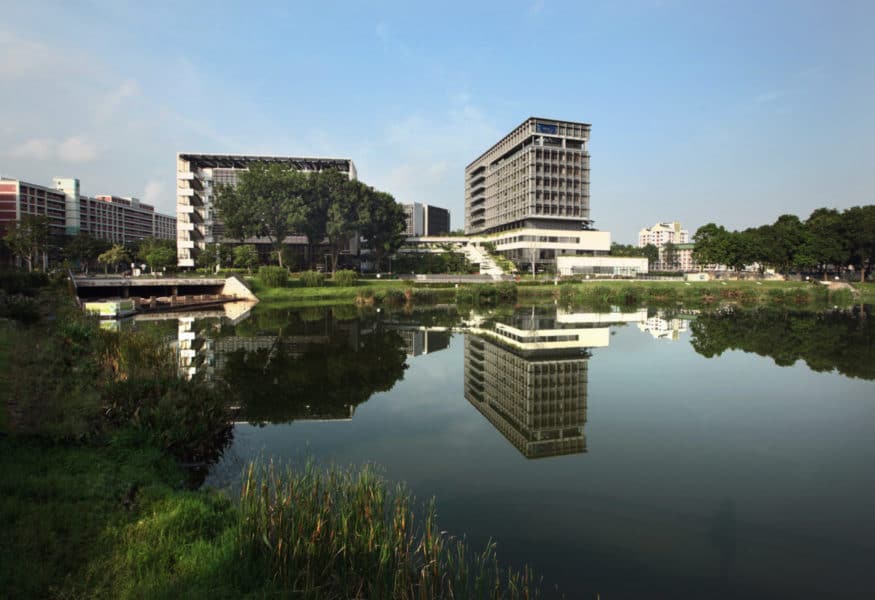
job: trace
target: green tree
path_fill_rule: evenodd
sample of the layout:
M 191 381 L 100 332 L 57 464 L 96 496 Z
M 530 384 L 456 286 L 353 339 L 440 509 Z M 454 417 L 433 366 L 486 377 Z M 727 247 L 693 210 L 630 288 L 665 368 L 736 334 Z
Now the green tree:
M 49 236 L 49 221 L 47 216 L 23 215 L 19 221 L 10 224 L 8 231 L 4 239 L 12 253 L 27 264 L 28 271 L 32 271 L 35 263 L 41 255 L 44 263 L 46 261 Z
M 395 201 L 391 194 L 373 190 L 369 190 L 359 211 L 360 232 L 365 241 L 366 246 L 372 252 L 377 271 L 381 270 L 381 265 L 384 258 L 393 254 L 403 245 L 406 234 L 406 224 L 404 212 L 402 206 Z
M 246 268 L 251 273 L 252 269 L 259 264 L 259 258 L 257 250 L 255 246 L 251 244 L 246 244 L 235 247 L 233 250 L 233 263 L 236 268 Z
M 352 237 L 357 234 L 359 225 L 358 209 L 363 199 L 367 197 L 369 190 L 365 185 L 357 181 L 351 181 L 337 170 L 333 169 L 316 174 L 322 181 L 323 188 L 328 198 L 328 208 L 325 233 L 328 240 L 331 257 L 331 271 L 335 272 L 340 253 Z
M 166 240 L 154 238 L 144 238 L 139 244 L 136 253 L 136 257 L 140 260 L 148 264 L 152 272 L 171 267 L 176 264 L 176 247 L 172 240 Z
M 659 258 L 659 251 L 657 246 L 653 244 L 647 244 L 640 248 L 640 254 L 637 256 L 643 256 L 647 258 L 649 265 L 654 265 L 658 262 Z
M 302 223 L 304 199 L 308 191 L 307 176 L 301 172 L 288 169 L 278 164 L 267 164 L 259 163 L 252 166 L 238 176 L 237 186 L 219 186 L 214 205 L 230 236 L 242 240 L 248 237 L 266 237 L 270 242 L 279 264 L 283 267 L 282 248 L 285 239 Z
M 835 209 L 820 208 L 812 212 L 805 224 L 807 234 L 803 251 L 815 264 L 825 278 L 830 268 L 841 268 L 847 258 L 843 242 L 845 236 L 841 214 Z
M 875 205 L 851 207 L 843 212 L 841 217 L 845 234 L 844 239 L 849 263 L 860 273 L 860 282 L 864 281 L 875 257 Z
M 205 245 L 206 247 L 197 257 L 196 263 L 198 267 L 206 269 L 213 269 L 231 266 L 233 261 L 233 253 L 230 245 L 221 243 L 213 243 Z
M 693 255 L 693 259 L 699 264 L 704 266 L 713 265 L 727 264 L 729 255 L 729 235 L 725 228 L 712 223 L 708 223 L 697 230 L 693 237 L 694 244 Z
M 114 266 L 116 274 L 118 271 L 118 265 L 122 263 L 126 264 L 132 261 L 127 249 L 122 245 L 116 244 L 98 256 L 97 261 L 104 265 L 105 272 L 107 272 L 110 265 Z
M 97 239 L 87 233 L 83 232 L 75 236 L 69 237 L 64 245 L 63 252 L 64 257 L 72 262 L 77 263 L 86 274 L 91 263 L 96 260 L 98 256 L 110 248 L 111 244 L 108 241 Z

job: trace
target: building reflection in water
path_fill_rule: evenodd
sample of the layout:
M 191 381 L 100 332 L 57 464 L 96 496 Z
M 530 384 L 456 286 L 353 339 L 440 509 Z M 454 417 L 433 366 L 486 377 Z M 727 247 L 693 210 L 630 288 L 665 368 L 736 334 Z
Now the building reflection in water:
M 587 452 L 585 426 L 587 415 L 587 394 L 589 349 L 609 346 L 611 323 L 646 322 L 647 309 L 626 313 L 569 313 L 562 310 L 532 308 L 515 314 L 510 318 L 490 323 L 485 318 L 474 316 L 476 324 L 465 337 L 464 393 L 467 400 L 528 459 Z
M 638 322 L 638 328 L 643 332 L 648 333 L 657 339 L 661 339 L 673 341 L 679 341 L 681 333 L 688 331 L 688 319 L 679 318 L 670 315 L 665 311 L 659 310 L 657 313 L 649 318 L 644 322 Z
M 451 333 L 448 329 L 430 331 L 419 328 L 404 328 L 400 327 L 395 329 L 403 339 L 407 356 L 412 358 L 443 350 L 449 347 Z

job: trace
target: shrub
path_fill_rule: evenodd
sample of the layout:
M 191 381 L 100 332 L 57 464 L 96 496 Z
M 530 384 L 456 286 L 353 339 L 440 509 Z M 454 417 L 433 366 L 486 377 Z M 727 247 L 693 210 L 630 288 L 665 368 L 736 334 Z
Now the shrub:
M 300 280 L 305 287 L 320 287 L 324 285 L 325 277 L 323 273 L 316 271 L 303 271 L 300 276 Z
M 184 380 L 174 375 L 164 377 L 138 378 L 117 381 L 108 386 L 104 393 L 105 414 L 110 423 L 119 428 L 131 427 L 144 433 L 152 444 L 171 454 L 179 460 L 191 463 L 210 463 L 216 461 L 230 438 L 231 428 L 228 410 L 223 397 L 215 388 L 204 383 Z
M 357 296 L 355 301 L 357 305 L 370 305 L 374 303 L 375 299 L 375 294 L 373 288 L 365 288 L 358 292 Z
M 39 320 L 40 316 L 39 308 L 37 302 L 32 298 L 21 294 L 7 295 L 0 290 L 0 318 L 7 318 L 25 323 L 33 323 Z
M 413 289 L 411 292 L 411 298 L 414 302 L 423 304 L 434 303 L 437 301 L 437 294 L 434 290 L 428 289 Z
M 499 303 L 504 303 L 515 302 L 517 295 L 517 288 L 515 284 L 510 282 L 504 282 L 495 284 L 490 283 L 462 286 L 456 289 L 456 302 L 461 304 L 470 303 L 478 305 L 493 305 Z
M 259 281 L 264 285 L 271 288 L 285 287 L 288 281 L 288 272 L 285 268 L 277 266 L 263 266 L 259 268 L 258 275 Z
M 377 298 L 383 303 L 396 306 L 404 304 L 407 299 L 405 294 L 402 290 L 395 288 L 390 288 L 380 291 L 383 293 L 378 293 Z
M 337 286 L 346 287 L 355 285 L 359 275 L 355 271 L 348 269 L 343 269 L 335 272 L 332 276 L 332 280 Z
M 44 272 L 31 272 L 7 271 L 5 272 L 0 272 L 0 288 L 10 294 L 21 294 L 29 296 L 34 296 L 40 289 L 49 285 L 49 278 Z

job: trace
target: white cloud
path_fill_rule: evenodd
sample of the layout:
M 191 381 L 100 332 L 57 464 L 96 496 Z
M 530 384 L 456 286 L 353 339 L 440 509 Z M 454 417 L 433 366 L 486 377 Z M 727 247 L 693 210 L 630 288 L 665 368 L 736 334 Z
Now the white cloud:
M 82 136 L 73 136 L 60 141 L 49 138 L 31 138 L 16 146 L 13 146 L 7 155 L 13 158 L 41 161 L 58 160 L 69 163 L 76 163 L 89 162 L 97 156 L 97 150 L 95 145 Z
M 132 79 L 126 79 L 119 84 L 119 86 L 104 96 L 102 100 L 95 106 L 95 116 L 99 119 L 104 120 L 112 116 L 125 100 L 139 95 L 140 89 L 136 80 Z
M 529 13 L 533 15 L 539 14 L 543 9 L 545 4 L 545 0 L 537 0 L 531 4 L 529 8 Z
M 74 136 L 66 139 L 59 143 L 57 149 L 57 154 L 59 159 L 66 162 L 75 163 L 89 162 L 97 156 L 97 150 L 95 145 L 82 136 Z
M 17 146 L 14 146 L 9 153 L 10 157 L 35 160 L 47 160 L 54 157 L 55 142 L 49 139 L 39 138 L 32 138 Z
M 160 204 L 167 204 L 160 201 L 164 198 L 164 193 L 165 183 L 159 180 L 150 180 L 146 185 L 141 199 L 146 203 L 156 206 Z

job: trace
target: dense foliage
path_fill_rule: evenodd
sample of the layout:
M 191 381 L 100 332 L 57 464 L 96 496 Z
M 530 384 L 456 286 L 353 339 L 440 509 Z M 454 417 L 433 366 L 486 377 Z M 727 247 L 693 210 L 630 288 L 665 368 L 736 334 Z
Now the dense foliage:
M 804 223 L 796 215 L 782 215 L 772 224 L 739 231 L 727 231 L 724 227 L 710 223 L 699 228 L 694 236 L 694 258 L 700 265 L 725 265 L 738 270 L 755 264 L 772 268 L 781 273 L 796 272 L 840 273 L 851 266 L 862 282 L 870 270 L 875 254 L 875 205 L 850 208 L 842 212 L 827 208 L 816 209 Z
M 278 266 L 263 266 L 259 268 L 258 275 L 258 279 L 264 286 L 272 288 L 277 288 L 286 286 L 288 279 L 288 272 L 284 267 Z
M 354 270 L 344 269 L 333 272 L 332 281 L 339 286 L 354 286 L 358 278 L 358 275 Z
M 263 237 L 269 240 L 282 267 L 283 263 L 282 249 L 285 239 L 294 233 L 306 235 L 308 240 L 307 260 L 310 267 L 315 263 L 314 247 L 327 239 L 331 258 L 331 271 L 336 270 L 339 256 L 351 238 L 362 234 L 377 263 L 400 247 L 404 237 L 405 223 L 403 210 L 390 194 L 378 191 L 333 169 L 315 173 L 306 173 L 287 169 L 277 164 L 257 164 L 240 174 L 236 187 L 219 186 L 215 204 L 229 235 L 236 238 Z

